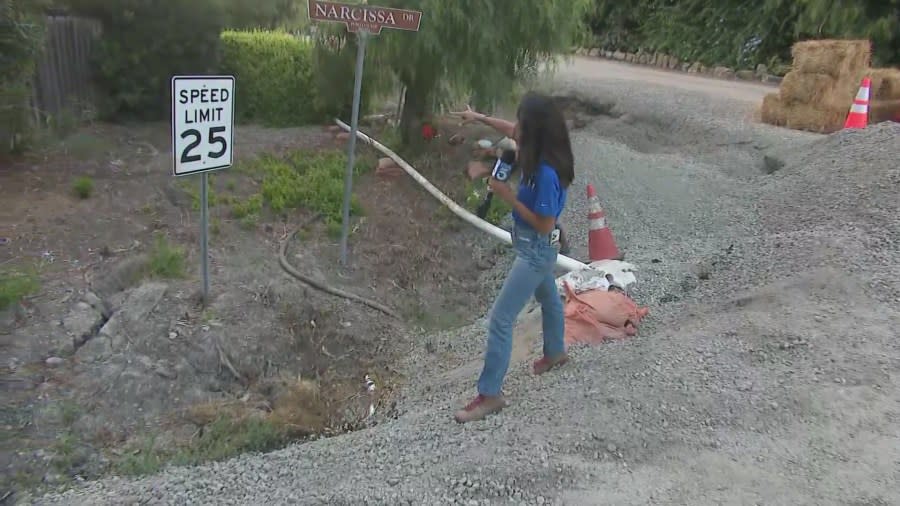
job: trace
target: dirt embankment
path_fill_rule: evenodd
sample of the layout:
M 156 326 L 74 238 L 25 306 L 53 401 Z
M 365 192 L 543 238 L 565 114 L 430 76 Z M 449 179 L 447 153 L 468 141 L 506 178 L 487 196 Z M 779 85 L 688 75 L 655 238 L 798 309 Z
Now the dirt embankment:
M 236 134 L 239 162 L 211 178 L 210 240 L 211 300 L 204 307 L 198 294 L 199 180 L 170 177 L 165 125 L 118 127 L 97 124 L 24 158 L 5 161 L 0 173 L 4 204 L 0 217 L 2 287 L 18 298 L 2 309 L 2 384 L 4 399 L 0 464 L 4 470 L 4 492 L 97 477 L 106 473 L 143 474 L 170 463 L 190 463 L 278 447 L 291 440 L 329 436 L 375 423 L 392 415 L 391 391 L 404 381 L 394 361 L 424 329 L 448 328 L 469 322 L 483 311 L 481 294 L 492 287 L 480 278 L 502 250 L 466 229 L 409 179 L 382 179 L 373 174 L 375 153 L 365 152 L 356 184 L 349 268 L 339 268 L 335 216 L 342 183 L 314 176 L 340 167 L 324 167 L 343 147 L 318 128 L 279 130 L 240 127 Z M 461 176 L 469 150 L 442 142 L 453 132 L 443 134 L 417 168 L 461 202 L 468 186 Z M 305 286 L 281 270 L 277 255 L 287 240 L 286 259 L 300 271 L 327 284 L 379 301 L 399 313 L 400 320 Z M 313 197 L 320 207 L 273 205 L 295 181 L 296 171 L 307 171 L 303 185 L 323 184 Z M 23 286 L 6 283 L 14 275 L 32 288 L 13 294 Z

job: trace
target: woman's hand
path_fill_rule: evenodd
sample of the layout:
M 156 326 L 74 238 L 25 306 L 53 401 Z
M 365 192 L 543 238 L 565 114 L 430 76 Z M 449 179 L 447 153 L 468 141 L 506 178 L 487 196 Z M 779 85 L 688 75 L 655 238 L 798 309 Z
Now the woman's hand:
M 510 205 L 514 204 L 516 200 L 516 196 L 513 190 L 508 183 L 500 181 L 492 177 L 490 177 L 489 184 L 490 188 L 494 195 Z
M 472 110 L 470 106 L 467 105 L 465 111 L 451 112 L 451 114 L 458 116 L 463 120 L 463 124 L 469 123 L 482 120 L 485 118 L 485 115 L 476 111 Z

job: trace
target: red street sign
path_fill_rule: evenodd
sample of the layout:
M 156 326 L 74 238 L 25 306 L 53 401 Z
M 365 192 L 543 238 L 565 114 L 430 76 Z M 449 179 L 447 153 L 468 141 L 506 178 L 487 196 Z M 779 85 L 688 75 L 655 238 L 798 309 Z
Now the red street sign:
M 361 4 L 346 4 L 334 2 L 317 0 L 308 0 L 308 12 L 311 20 L 337 22 L 344 23 L 350 32 L 358 32 L 362 31 L 379 34 L 383 28 L 413 31 L 418 31 L 423 12 L 410 10 L 378 7 Z

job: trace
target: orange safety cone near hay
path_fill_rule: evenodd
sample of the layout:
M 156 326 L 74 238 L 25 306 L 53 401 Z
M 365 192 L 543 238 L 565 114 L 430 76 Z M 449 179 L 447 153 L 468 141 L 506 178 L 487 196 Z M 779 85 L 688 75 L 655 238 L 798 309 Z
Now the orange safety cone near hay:
M 869 104 L 871 81 L 867 75 L 862 81 L 856 97 L 851 107 L 844 126 L 845 129 L 852 128 L 865 128 L 868 124 Z
M 587 189 L 587 194 L 589 201 L 589 232 L 588 243 L 589 255 L 591 262 L 606 260 L 622 260 L 623 256 L 620 253 L 612 233 L 607 224 L 605 214 L 600 204 L 599 199 L 592 184 L 588 184 Z

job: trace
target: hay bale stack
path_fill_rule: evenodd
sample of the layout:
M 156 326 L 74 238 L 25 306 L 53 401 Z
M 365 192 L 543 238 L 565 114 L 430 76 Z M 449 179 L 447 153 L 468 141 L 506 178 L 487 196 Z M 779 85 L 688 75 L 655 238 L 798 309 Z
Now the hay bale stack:
M 822 108 L 810 105 L 798 104 L 789 109 L 786 113 L 786 122 L 785 126 L 792 129 L 803 130 L 820 133 L 831 133 L 842 129 L 848 112 L 844 110 Z
M 876 100 L 900 100 L 900 69 L 894 68 L 874 68 L 869 70 L 869 76 L 871 79 L 871 99 Z
M 886 121 L 900 121 L 900 69 L 894 68 L 875 68 L 868 71 L 871 79 L 870 101 L 870 123 L 876 123 Z
M 764 97 L 761 110 L 761 118 L 763 122 L 777 126 L 786 126 L 786 118 L 785 107 L 778 93 L 770 93 Z
M 779 93 L 770 93 L 764 97 L 761 109 L 761 118 L 763 122 L 773 125 L 819 133 L 829 133 L 839 130 L 843 125 L 846 115 L 845 111 L 835 108 L 823 108 L 799 102 L 787 103 L 782 99 Z
M 822 103 L 832 98 L 835 89 L 836 79 L 827 73 L 803 73 L 794 69 L 785 75 L 779 89 L 781 100 L 789 104 L 799 103 L 804 104 Z
M 900 100 L 884 100 L 873 102 L 869 108 L 869 124 L 879 123 L 887 121 L 893 121 L 900 122 Z
M 811 40 L 795 43 L 792 48 L 793 69 L 805 74 L 814 74 L 818 73 L 827 74 L 838 80 L 844 79 L 850 76 L 860 76 L 869 67 L 871 56 L 871 43 L 867 40 Z
M 791 72 L 787 73 L 782 82 L 777 96 L 764 98 L 762 116 L 764 122 L 780 126 L 826 133 L 836 131 L 841 128 L 858 89 L 860 81 L 867 71 L 871 56 L 871 46 L 868 40 L 815 40 L 795 43 L 792 49 L 793 63 Z

